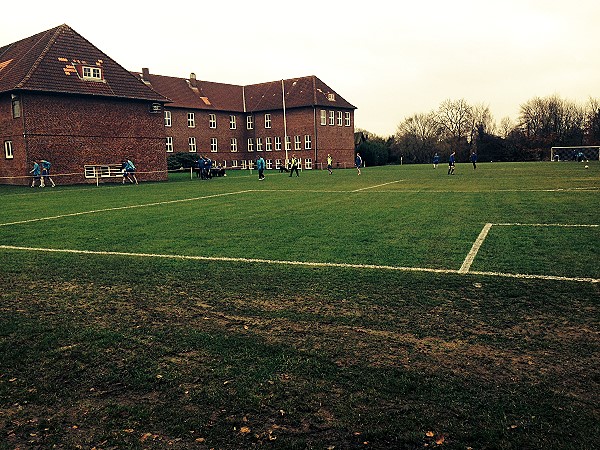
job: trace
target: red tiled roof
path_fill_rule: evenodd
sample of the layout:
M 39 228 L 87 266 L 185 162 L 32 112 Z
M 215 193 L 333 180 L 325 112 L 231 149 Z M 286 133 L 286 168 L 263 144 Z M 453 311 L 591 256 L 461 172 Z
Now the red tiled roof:
M 103 96 L 167 102 L 169 100 L 143 83 L 67 25 L 63 25 L 0 48 L 0 92 L 23 90 Z M 84 66 L 101 68 L 103 81 L 94 81 L 84 80 L 79 74 Z
M 246 86 L 242 86 L 149 74 L 143 75 L 138 72 L 133 72 L 139 77 L 148 83 L 153 89 L 172 100 L 168 106 L 184 108 L 207 110 L 238 112 L 251 112 L 283 109 L 282 80 Z M 315 76 L 305 77 L 283 80 L 283 88 L 285 92 L 285 108 L 315 106 L 333 107 L 348 109 L 357 109 Z

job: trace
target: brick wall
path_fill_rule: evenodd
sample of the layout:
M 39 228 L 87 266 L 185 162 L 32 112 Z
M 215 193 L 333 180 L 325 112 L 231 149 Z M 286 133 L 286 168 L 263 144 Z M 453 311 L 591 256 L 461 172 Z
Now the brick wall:
M 262 139 L 262 156 L 267 160 L 271 159 L 274 165 L 276 159 L 285 160 L 285 133 L 283 110 L 265 111 L 253 113 L 253 129 L 247 130 L 246 119 L 248 114 L 186 109 L 182 108 L 171 108 L 167 105 L 166 109 L 171 111 L 172 125 L 165 128 L 166 136 L 173 136 L 174 152 L 189 152 L 189 137 L 196 137 L 197 155 L 205 155 L 218 162 L 226 161 L 229 168 L 232 161 L 255 161 L 261 153 L 257 151 L 257 138 Z M 337 163 L 352 166 L 354 159 L 354 140 L 353 111 L 349 111 L 351 118 L 350 126 L 338 126 L 320 125 L 320 109 L 308 108 L 286 109 L 285 122 L 287 126 L 287 133 L 291 138 L 291 148 L 288 152 L 289 158 L 293 152 L 298 157 L 303 159 L 310 158 L 313 162 L 313 168 L 321 168 L 314 163 L 326 164 L 327 153 L 331 153 Z M 187 126 L 188 112 L 195 112 L 195 127 L 191 128 Z M 212 112 L 216 115 L 217 129 L 209 129 L 209 116 Z M 218 138 L 218 152 L 211 152 L 210 146 L 211 138 Z M 282 151 L 275 151 L 275 136 L 281 137 Z M 238 152 L 231 152 L 231 138 L 237 138 Z M 236 130 L 230 129 L 230 114 L 236 116 Z M 301 136 L 301 150 L 295 150 L 295 136 Z M 253 138 L 254 152 L 248 152 L 248 138 Z M 307 150 L 304 145 L 306 135 L 310 136 L 311 148 Z M 272 142 L 272 152 L 267 152 L 266 141 L 269 136 Z M 271 127 L 266 129 L 265 114 L 270 114 Z
M 149 112 L 149 102 L 115 99 L 43 94 L 28 94 L 23 96 L 24 129 L 26 140 L 27 167 L 31 166 L 36 158 L 42 158 L 51 161 L 54 181 L 63 184 L 96 182 L 84 177 L 84 165 L 95 165 L 120 164 L 124 158 L 132 159 L 136 165 L 138 181 L 155 181 L 167 179 L 163 118 L 162 113 L 154 114 Z

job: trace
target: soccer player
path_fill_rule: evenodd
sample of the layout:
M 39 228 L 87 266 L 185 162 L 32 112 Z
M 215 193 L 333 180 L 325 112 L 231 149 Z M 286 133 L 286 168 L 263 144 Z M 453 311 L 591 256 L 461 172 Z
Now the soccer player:
M 31 187 L 35 187 L 35 181 L 39 179 L 40 183 L 39 187 L 43 187 L 43 186 L 40 175 L 41 173 L 40 165 L 38 164 L 38 160 L 34 160 L 34 164 L 32 169 L 29 173 L 33 173 L 33 178 L 32 182 Z
M 438 154 L 439 153 L 435 153 L 433 159 L 433 165 L 434 169 L 437 168 L 438 164 L 439 164 L 440 158 Z
M 131 160 L 127 159 L 125 159 L 122 164 L 123 176 L 123 183 L 124 185 L 126 179 L 132 183 L 138 184 L 138 181 L 134 173 L 135 171 L 135 166 Z
M 330 154 L 328 154 L 327 159 L 327 169 L 330 176 L 332 173 L 332 158 Z
M 295 170 L 297 176 L 299 177 L 298 164 L 298 160 L 295 156 L 293 153 L 291 161 L 291 166 L 289 178 L 290 176 L 291 178 Z
M 474 171 L 476 169 L 477 155 L 475 152 L 476 151 L 473 151 L 470 157 L 470 159 L 473 165 L 473 166 Z
M 361 171 L 360 169 L 362 165 L 362 159 L 359 153 L 357 153 L 356 156 L 355 161 L 355 165 L 357 169 L 358 175 L 361 175 Z
M 454 174 L 455 166 L 455 153 L 454 151 L 450 154 L 449 161 L 448 175 Z
M 264 172 L 265 166 L 265 162 L 262 156 L 260 156 L 257 160 L 256 165 L 258 172 L 258 177 L 259 181 L 261 181 L 265 179 Z
M 45 187 L 45 180 L 46 182 L 50 181 L 52 187 L 56 187 L 54 182 L 50 176 L 50 170 L 51 164 L 49 161 L 42 159 L 41 162 L 41 168 L 42 166 L 41 175 L 42 175 L 41 182 L 41 187 Z

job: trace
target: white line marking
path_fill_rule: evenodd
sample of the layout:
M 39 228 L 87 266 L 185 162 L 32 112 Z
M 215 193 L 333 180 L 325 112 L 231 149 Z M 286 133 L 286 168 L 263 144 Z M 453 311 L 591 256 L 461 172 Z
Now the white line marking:
M 414 272 L 423 272 L 443 274 L 457 274 L 464 275 L 468 273 L 450 269 L 442 269 L 362 264 L 292 261 L 251 258 L 221 257 L 194 256 L 186 255 L 158 254 L 123 252 L 80 250 L 72 249 L 58 249 L 0 245 L 0 249 L 37 252 L 95 255 L 133 257 L 171 259 L 205 261 L 237 262 L 248 263 L 274 264 L 296 266 L 321 267 L 349 268 Z M 599 283 L 600 279 L 579 277 L 569 277 L 527 274 L 515 274 L 495 272 L 485 272 L 471 271 L 468 275 L 475 275 L 527 279 L 534 279 Z
M 198 197 L 150 203 L 117 207 L 108 208 L 96 210 L 92 210 L 66 214 L 47 217 L 37 218 L 5 223 L 0 223 L 0 227 L 42 221 L 91 214 L 103 212 L 131 209 L 155 206 L 194 201 L 224 196 L 241 194 L 251 192 L 253 190 L 245 190 L 241 191 L 217 194 Z
M 387 185 L 397 183 L 404 181 L 405 180 L 398 180 L 394 181 L 377 185 L 363 188 L 357 189 L 349 192 L 358 192 L 369 189 L 372 189 Z
M 600 226 L 600 225 L 596 224 L 568 224 L 546 223 L 494 223 L 493 226 L 519 226 L 542 227 L 584 227 L 595 228 Z
M 486 223 L 465 259 L 458 272 L 461 273 L 467 273 L 476 256 L 488 233 L 492 226 L 492 223 Z

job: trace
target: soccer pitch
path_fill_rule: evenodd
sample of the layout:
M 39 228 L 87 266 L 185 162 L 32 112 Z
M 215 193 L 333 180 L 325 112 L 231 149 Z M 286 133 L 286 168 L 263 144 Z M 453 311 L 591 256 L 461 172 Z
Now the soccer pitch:
M 261 183 L 248 172 L 235 172 L 227 178 L 202 182 L 179 175 L 179 183 L 155 184 L 139 187 L 107 186 L 5 195 L 6 213 L 0 226 L 4 248 L 37 251 L 62 251 L 116 254 L 161 258 L 174 257 L 290 264 L 345 266 L 385 270 L 436 271 L 443 273 L 476 273 L 509 277 L 535 277 L 597 282 L 600 278 L 598 200 L 599 180 L 595 170 L 585 171 L 577 164 L 519 165 L 487 164 L 475 172 L 464 166 L 458 175 L 448 177 L 442 168 L 435 170 L 425 166 L 405 166 L 368 169 L 360 178 L 352 170 L 336 171 L 335 176 L 325 176 L 327 172 L 306 172 L 292 179 L 284 174 L 271 173 L 266 181 Z
M 0 224 L 0 449 L 21 447 L 146 448 L 424 448 L 593 448 L 599 428 L 600 306 L 600 164 L 593 162 L 588 170 L 578 163 L 517 163 L 457 164 L 456 175 L 448 176 L 443 166 L 417 165 L 365 168 L 359 177 L 355 170 L 305 171 L 298 177 L 267 170 L 264 182 L 252 171 L 230 171 L 227 177 L 204 181 L 183 173 L 171 174 L 170 182 L 46 188 L 0 187 L 2 211 Z

